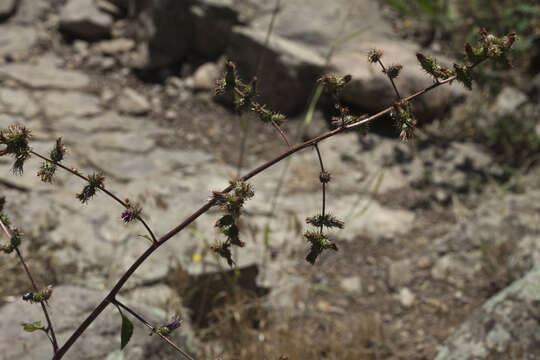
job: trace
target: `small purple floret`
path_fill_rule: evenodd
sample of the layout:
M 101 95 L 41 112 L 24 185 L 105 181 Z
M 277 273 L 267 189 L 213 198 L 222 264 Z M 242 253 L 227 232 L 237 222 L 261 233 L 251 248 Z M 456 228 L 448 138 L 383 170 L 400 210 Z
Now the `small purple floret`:
M 174 316 L 171 320 L 166 326 L 171 332 L 181 326 L 182 320 L 178 316 Z
M 122 212 L 121 217 L 124 222 L 127 223 L 131 222 L 135 217 L 135 215 L 133 211 L 129 209 L 127 209 Z

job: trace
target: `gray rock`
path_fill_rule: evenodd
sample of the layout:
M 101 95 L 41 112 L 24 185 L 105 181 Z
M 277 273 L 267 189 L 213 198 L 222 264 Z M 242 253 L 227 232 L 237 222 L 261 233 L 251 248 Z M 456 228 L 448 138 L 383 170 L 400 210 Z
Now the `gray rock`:
M 3 0 L 1 1 L 0 2 L 0 21 L 2 21 L 8 18 L 12 15 L 14 14 L 19 3 L 19 0 Z
M 193 76 L 193 88 L 196 90 L 211 90 L 215 88 L 215 81 L 220 77 L 220 72 L 217 64 L 212 62 L 202 64 L 194 73 Z
M 259 81 L 257 85 L 259 93 L 258 102 L 266 104 L 271 108 L 289 115 L 293 115 L 303 110 L 318 77 L 324 72 L 325 62 L 317 53 L 300 43 L 291 41 L 276 35 L 271 37 L 267 47 L 265 47 L 266 32 L 238 26 L 233 29 L 231 41 L 227 51 L 228 58 L 235 62 L 238 70 L 244 80 L 248 82 L 253 76 L 258 75 Z M 263 61 L 261 72 L 257 74 L 259 61 Z
M 340 280 L 340 286 L 345 290 L 349 292 L 356 293 L 361 293 L 362 291 L 362 285 L 361 280 L 359 276 L 350 276 L 352 277 L 347 277 Z
M 206 58 L 214 58 L 222 54 L 229 41 L 230 30 L 233 25 L 238 23 L 236 12 L 230 7 L 213 1 L 181 1 L 171 0 L 155 1 L 137 0 L 135 5 L 136 17 L 136 23 L 132 24 L 133 30 L 137 35 L 137 42 L 142 44 L 139 56 L 133 66 L 141 68 L 154 68 L 164 66 L 183 59 L 187 56 L 200 56 Z
M 495 103 L 497 111 L 501 114 L 506 115 L 515 112 L 519 106 L 527 101 L 527 95 L 519 90 L 515 88 L 506 86 L 508 87 L 503 88 L 501 92 L 498 95 Z
M 113 23 L 113 19 L 111 15 L 100 11 L 94 0 L 69 0 L 60 11 L 60 30 L 72 36 L 88 40 L 95 40 L 107 37 L 110 33 Z
M 0 106 L 3 112 L 17 114 L 19 114 L 27 118 L 34 116 L 38 113 L 39 109 L 34 100 L 26 91 L 18 89 L 2 88 L 0 91 Z
M 99 106 L 99 100 L 97 97 L 87 94 L 72 91 L 68 92 L 48 91 L 41 97 L 41 107 L 49 118 L 53 119 L 69 115 L 73 116 L 82 117 L 90 116 L 99 114 L 102 110 Z
M 89 85 L 90 81 L 88 77 L 83 73 L 78 71 L 58 69 L 50 58 L 43 58 L 38 63 L 33 65 L 29 64 L 9 64 L 0 66 L 0 78 L 10 78 L 24 85 L 34 89 L 48 89 L 71 90 L 83 90 Z
M 407 285 L 413 279 L 413 275 L 412 271 L 413 267 L 412 261 L 409 259 L 405 259 L 397 261 L 391 262 L 388 268 L 388 283 L 391 288 L 395 289 L 399 287 Z
M 407 308 L 411 307 L 415 302 L 416 298 L 414 294 L 407 288 L 401 288 L 398 295 L 399 302 L 400 300 L 401 305 Z
M 507 359 L 515 357 L 527 360 L 538 359 L 539 340 L 538 335 L 540 326 L 537 320 L 540 316 L 540 291 L 538 285 L 540 281 L 540 267 L 536 267 L 525 276 L 491 298 L 479 309 L 447 339 L 437 355 L 436 360 L 452 360 Z
M 9 55 L 10 56 L 21 54 L 26 54 L 36 42 L 37 38 L 37 34 L 35 29 L 30 27 L 16 26 L 2 26 L 2 31 L 0 31 L 0 56 L 4 57 Z
M 40 307 L 36 304 L 30 304 L 19 299 L 0 308 L 1 321 L 0 330 L 3 335 L 0 341 L 0 349 L 2 349 L 2 359 L 19 359 L 23 360 L 38 359 L 50 359 L 52 355 L 52 348 L 50 343 L 43 333 L 39 332 L 28 333 L 23 331 L 21 323 L 41 320 L 43 325 L 47 325 Z M 58 286 L 53 292 L 48 308 L 59 343 L 64 343 L 71 334 L 82 321 L 106 295 L 106 293 L 85 288 L 70 286 Z M 121 319 L 120 315 L 114 306 L 110 305 L 73 346 L 66 355 L 65 359 L 104 359 L 112 354 L 117 353 L 120 348 L 120 333 Z M 157 336 L 148 336 L 150 330 L 131 316 L 127 315 L 132 321 L 134 325 L 134 331 L 130 342 L 124 350 L 124 358 L 135 359 L 156 359 L 171 358 L 178 354 Z M 171 340 L 180 346 L 184 350 L 193 356 L 197 356 L 197 346 L 192 332 L 188 323 L 184 320 L 181 327 L 171 334 Z M 165 324 L 171 319 L 162 310 L 140 303 L 128 302 L 118 298 L 139 313 L 150 322 L 158 326 Z
M 133 89 L 129 88 L 126 88 L 119 97 L 117 102 L 118 108 L 121 113 L 136 115 L 143 115 L 148 113 L 151 109 L 150 103 L 148 101 L 145 97 Z
M 113 55 L 117 54 L 131 51 L 135 46 L 134 40 L 126 38 L 116 38 L 118 39 L 107 40 L 101 41 L 95 45 L 94 49 L 104 54 L 109 55 Z

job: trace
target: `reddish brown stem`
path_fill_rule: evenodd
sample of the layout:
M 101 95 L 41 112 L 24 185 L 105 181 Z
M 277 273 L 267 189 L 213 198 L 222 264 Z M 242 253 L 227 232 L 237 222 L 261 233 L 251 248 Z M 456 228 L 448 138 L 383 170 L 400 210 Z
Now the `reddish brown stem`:
M 124 309 L 133 316 L 150 329 L 173 347 L 177 351 L 183 355 L 183 356 L 189 360 L 194 360 L 193 358 L 169 339 L 165 336 L 161 334 L 156 332 L 154 327 L 141 316 L 133 310 L 127 306 L 116 299 L 114 299 L 110 302 Z
M 174 228 L 164 235 L 149 247 L 122 276 L 104 299 L 82 323 L 54 356 L 53 360 L 61 359 L 66 352 L 115 297 L 125 283 L 143 262 L 156 250 L 168 240 L 178 233 L 215 205 L 216 200 L 212 198 L 205 204 L 191 215 Z M 241 181 L 246 181 L 284 159 L 301 150 L 309 147 L 337 134 L 382 117 L 392 111 L 393 105 L 376 114 L 351 124 L 346 125 L 327 132 L 319 136 L 288 149 L 279 155 L 249 172 L 238 180 Z M 453 77 L 432 85 L 404 99 L 409 101 L 435 88 L 456 79 L 454 75 Z M 233 189 L 233 185 L 229 185 L 221 193 L 228 193 Z
M 31 153 L 45 161 L 52 163 L 66 171 L 78 177 L 86 182 L 89 182 L 89 179 L 85 176 L 76 171 L 65 166 L 57 162 L 56 163 L 44 156 L 32 150 Z M 120 204 L 125 208 L 129 207 L 127 203 L 122 200 L 108 190 L 101 186 L 99 189 Z M 153 241 L 155 243 L 157 242 L 157 238 L 155 236 L 153 232 L 141 216 L 137 216 L 137 220 L 139 220 L 147 230 Z
M 387 76 L 389 79 L 392 85 L 398 99 L 398 100 L 402 98 L 401 97 L 392 77 L 388 74 L 386 69 L 381 60 L 379 58 L 378 62 L 380 65 L 384 73 L 388 75 Z
M 322 236 L 323 232 L 323 224 L 325 215 L 326 197 L 326 182 L 322 181 L 321 180 L 322 186 L 322 213 L 320 229 L 320 233 Z M 314 145 L 318 158 L 320 164 L 321 172 L 321 176 L 325 171 L 321 154 L 317 144 Z
M 45 301 L 40 301 L 41 306 L 47 322 L 47 328 L 46 332 L 50 332 L 51 336 L 50 339 L 53 347 L 53 351 L 56 353 L 58 350 L 58 345 L 52 323 L 45 305 Z M 21 252 L 17 246 L 15 249 L 16 253 L 32 285 L 33 291 L 38 292 L 39 290 L 23 257 Z M 9 230 L 0 218 L 0 225 L 3 231 L 6 235 L 10 242 L 12 236 Z

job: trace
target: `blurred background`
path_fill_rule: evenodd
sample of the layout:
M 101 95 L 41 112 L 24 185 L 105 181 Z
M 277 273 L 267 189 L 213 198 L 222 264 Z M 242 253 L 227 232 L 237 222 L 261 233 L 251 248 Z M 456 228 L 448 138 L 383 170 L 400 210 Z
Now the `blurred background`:
M 415 60 L 419 51 L 448 65 L 463 60 L 463 43 L 477 41 L 480 27 L 500 37 L 514 30 L 518 35 L 511 69 L 488 64 L 477 68 L 472 92 L 457 84 L 440 87 L 412 103 L 419 125 L 414 138 L 403 144 L 390 118 L 379 119 L 365 132 L 342 133 L 319 144 L 326 167 L 333 177 L 327 192 L 327 211 L 345 220 L 345 229 L 329 233 L 340 251 L 322 254 L 314 266 L 303 260 L 310 249 L 302 234 L 309 228 L 304 219 L 321 211 L 318 158 L 310 148 L 254 177 L 255 197 L 247 203 L 240 233 L 247 246 L 234 252 L 236 266 L 232 269 L 209 249 L 221 236 L 214 225 L 221 213 L 215 208 L 159 249 L 135 274 L 122 291 L 120 297 L 155 325 L 166 324 L 174 313 L 185 320 L 171 338 L 197 359 L 378 359 L 538 359 L 540 346 L 540 167 L 540 6 L 536 1 L 432 0 L 268 0 L 1 0 L 0 5 L 0 127 L 18 123 L 32 129 L 34 150 L 47 154 L 61 135 L 69 150 L 64 164 L 87 174 L 102 170 L 107 190 L 142 205 L 144 218 L 160 237 L 202 205 L 215 189 L 287 149 L 276 132 L 247 113 L 239 116 L 228 101 L 216 98 L 214 87 L 230 58 L 246 82 L 257 75 L 260 102 L 287 115 L 286 134 L 296 143 L 329 131 L 335 111 L 333 101 L 315 81 L 329 71 L 353 76 L 341 99 L 355 114 L 372 114 L 392 104 L 395 96 L 391 85 L 378 67 L 367 62 L 367 52 L 374 47 L 384 50 L 383 63 L 404 65 L 396 86 L 404 96 L 433 84 Z M 122 208 L 101 193 L 84 206 L 74 197 L 85 185 L 65 172 L 58 172 L 52 185 L 39 182 L 39 159 L 28 160 L 22 177 L 11 174 L 12 159 L 0 157 L 0 194 L 8 200 L 4 212 L 25 234 L 21 248 L 39 284 L 56 286 L 50 308 L 58 338 L 63 342 L 149 244 L 142 226 L 122 224 Z M 41 320 L 40 308 L 20 299 L 31 288 L 15 255 L 0 256 L 0 359 L 50 359 L 51 347 L 43 333 L 23 333 L 20 323 Z M 133 341 L 121 353 L 119 312 L 107 308 L 65 359 L 162 359 L 178 356 L 137 322 Z

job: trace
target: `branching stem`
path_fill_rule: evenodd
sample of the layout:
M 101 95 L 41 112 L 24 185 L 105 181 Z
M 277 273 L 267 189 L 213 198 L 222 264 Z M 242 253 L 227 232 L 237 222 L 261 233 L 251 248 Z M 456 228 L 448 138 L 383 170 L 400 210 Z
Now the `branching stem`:
M 320 229 L 320 232 L 322 235 L 323 231 L 323 226 L 325 214 L 326 198 L 326 183 L 325 181 L 321 181 L 322 185 L 322 213 Z M 321 154 L 317 143 L 315 143 L 314 146 L 315 150 L 316 150 L 320 165 L 321 171 L 321 175 L 326 172 L 325 171 Z
M 115 298 L 111 300 L 111 304 L 112 303 L 122 308 L 136 318 L 142 323 L 150 329 L 151 331 L 159 336 L 169 344 L 177 351 L 183 355 L 183 356 L 189 360 L 194 360 L 192 357 L 179 347 L 167 337 L 155 331 L 155 327 L 153 326 L 140 315 L 126 305 L 121 302 Z
M 47 329 L 43 331 L 47 333 L 48 337 L 52 344 L 54 353 L 58 352 L 58 344 L 52 323 L 45 305 L 46 301 L 40 301 L 41 306 L 47 322 Z M 32 285 L 33 291 L 38 292 L 39 290 L 29 269 L 25 261 L 19 248 L 15 247 L 16 253 Z M 12 235 L 9 230 L 2 220 L 0 218 L 0 225 L 3 231 L 6 235 L 11 242 Z
M 381 60 L 379 58 L 378 62 L 380 65 L 384 73 L 388 75 L 387 76 L 389 79 L 392 85 L 398 99 L 398 100 L 401 99 L 400 93 L 399 92 L 392 77 L 388 74 L 386 69 Z
M 150 246 L 131 266 L 122 276 L 108 294 L 89 316 L 87 317 L 55 355 L 52 360 L 60 360 L 74 343 L 115 297 L 128 279 L 150 255 L 168 240 L 180 232 L 216 204 L 216 200 L 212 198 L 200 208 L 174 228 L 164 235 Z M 385 109 L 369 117 L 335 129 L 288 149 L 277 156 L 249 172 L 237 181 L 246 181 L 286 158 L 299 151 L 315 145 L 324 140 L 338 134 L 360 126 L 364 124 L 380 118 L 392 111 L 393 106 L 390 106 Z M 436 83 L 405 98 L 406 101 L 410 101 L 440 86 L 457 79 L 453 76 L 446 80 Z M 230 185 L 221 192 L 225 194 L 229 192 L 233 189 L 234 185 Z
M 57 162 L 56 163 L 52 160 L 32 150 L 31 153 L 45 161 L 52 163 L 75 176 L 78 177 L 86 182 L 90 182 L 88 178 L 77 171 L 69 168 Z M 102 185 L 99 189 L 120 204 L 125 208 L 129 208 L 129 205 L 111 192 L 104 187 Z M 156 243 L 157 239 L 153 232 L 145 221 L 141 216 L 137 216 L 137 220 L 139 220 L 146 229 L 151 237 L 153 242 Z

